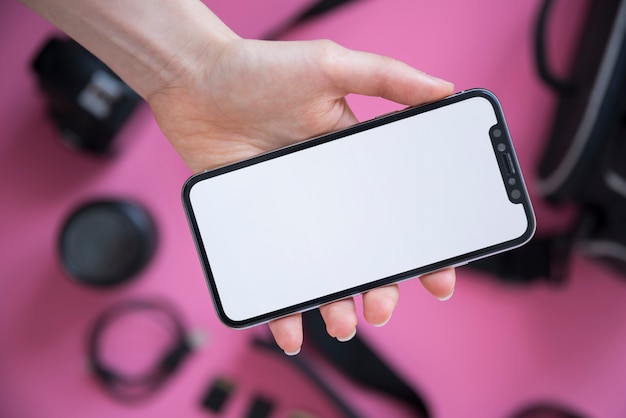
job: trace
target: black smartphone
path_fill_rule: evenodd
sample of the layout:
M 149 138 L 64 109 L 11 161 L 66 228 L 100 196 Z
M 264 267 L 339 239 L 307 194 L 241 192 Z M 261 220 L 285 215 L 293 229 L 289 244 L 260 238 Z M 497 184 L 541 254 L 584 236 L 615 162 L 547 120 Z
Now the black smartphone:
M 239 162 L 192 176 L 183 187 L 183 202 L 217 313 L 226 325 L 236 328 L 247 327 L 363 292 L 379 286 L 412 278 L 450 266 L 457 266 L 522 245 L 534 235 L 535 218 L 501 107 L 495 95 L 485 89 L 472 89 L 423 106 L 409 108 L 357 124 L 347 129 L 311 139 Z

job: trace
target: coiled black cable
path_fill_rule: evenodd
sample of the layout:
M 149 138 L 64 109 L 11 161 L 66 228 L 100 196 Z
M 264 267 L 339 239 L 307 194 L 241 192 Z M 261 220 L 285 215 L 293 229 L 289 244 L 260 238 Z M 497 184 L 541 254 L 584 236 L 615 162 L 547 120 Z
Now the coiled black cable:
M 88 356 L 91 369 L 105 390 L 118 401 L 125 402 L 133 402 L 142 400 L 156 391 L 166 382 L 167 378 L 175 372 L 191 352 L 192 348 L 181 320 L 175 309 L 166 302 L 158 300 L 127 300 L 119 303 L 106 310 L 95 322 L 88 339 Z M 127 315 L 139 311 L 148 314 L 157 314 L 168 321 L 157 321 L 165 327 L 172 335 L 172 342 L 152 369 L 140 375 L 131 375 L 115 370 L 103 361 L 101 351 L 101 345 L 103 337 L 111 325 Z

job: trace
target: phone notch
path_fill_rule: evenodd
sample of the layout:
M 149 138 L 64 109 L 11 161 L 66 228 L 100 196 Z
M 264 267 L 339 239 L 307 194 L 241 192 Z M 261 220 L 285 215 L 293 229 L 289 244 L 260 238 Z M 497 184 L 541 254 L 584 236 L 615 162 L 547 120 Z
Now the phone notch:
M 506 190 L 510 201 L 516 204 L 521 203 L 522 193 L 520 189 L 522 185 L 518 167 L 516 165 L 514 153 L 510 137 L 506 131 L 499 123 L 490 128 L 489 133 L 494 151 Z

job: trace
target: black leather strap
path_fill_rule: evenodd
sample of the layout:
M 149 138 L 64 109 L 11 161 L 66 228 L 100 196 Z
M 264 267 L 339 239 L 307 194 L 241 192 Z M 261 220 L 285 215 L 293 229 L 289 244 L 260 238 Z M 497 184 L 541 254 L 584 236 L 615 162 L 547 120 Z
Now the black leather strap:
M 348 342 L 339 342 L 327 334 L 325 325 L 319 312 L 315 310 L 303 314 L 303 325 L 307 339 L 324 358 L 338 370 L 353 381 L 368 388 L 384 393 L 404 402 L 415 410 L 415 418 L 430 417 L 429 410 L 423 398 L 406 382 L 361 338 L 357 335 Z

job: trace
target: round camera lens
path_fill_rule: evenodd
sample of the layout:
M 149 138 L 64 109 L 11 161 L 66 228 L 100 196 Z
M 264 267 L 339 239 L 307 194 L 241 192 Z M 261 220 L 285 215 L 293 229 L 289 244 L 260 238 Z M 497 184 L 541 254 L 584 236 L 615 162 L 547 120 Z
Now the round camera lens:
M 157 236 L 156 226 L 150 214 L 141 206 L 133 202 L 122 200 L 98 200 L 83 204 L 73 212 L 64 225 L 60 236 L 59 247 L 62 264 L 69 275 L 82 283 L 97 286 L 111 286 L 124 282 L 134 276 L 145 267 L 155 252 Z
M 502 143 L 499 143 L 497 146 L 498 151 L 502 152 L 506 150 L 506 145 Z
M 511 191 L 511 197 L 516 200 L 520 198 L 521 196 L 521 192 L 517 189 L 515 189 Z
M 508 184 L 512 186 L 516 184 L 516 179 L 514 178 L 509 178 L 508 180 Z
M 502 132 L 499 128 L 495 128 L 493 131 L 493 136 L 496 138 L 500 138 L 502 136 Z

